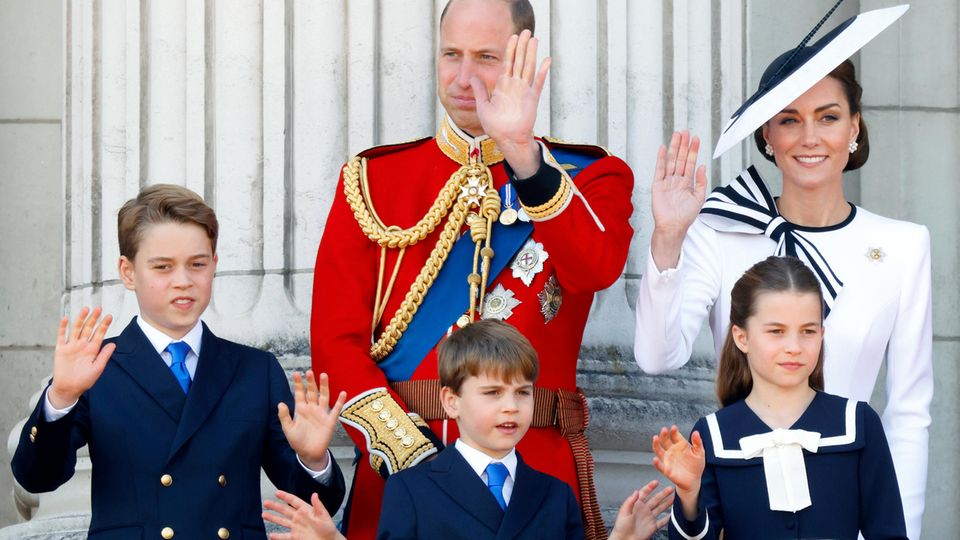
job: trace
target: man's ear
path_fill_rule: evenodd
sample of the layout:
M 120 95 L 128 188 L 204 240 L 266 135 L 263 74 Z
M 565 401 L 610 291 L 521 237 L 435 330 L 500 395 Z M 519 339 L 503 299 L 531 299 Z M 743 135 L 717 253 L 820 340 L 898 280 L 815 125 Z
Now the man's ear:
M 440 397 L 441 403 L 445 412 L 448 417 L 455 420 L 459 415 L 459 402 L 460 398 L 454 390 L 447 386 L 442 386 L 440 393 Z
M 747 334 L 745 330 L 740 327 L 736 325 L 732 325 L 730 330 L 733 338 L 734 343 L 740 351 L 746 354 L 748 353 Z
M 121 256 L 118 265 L 118 271 L 121 279 L 126 289 L 131 290 L 135 290 L 134 279 L 135 271 L 133 262 L 125 256 Z

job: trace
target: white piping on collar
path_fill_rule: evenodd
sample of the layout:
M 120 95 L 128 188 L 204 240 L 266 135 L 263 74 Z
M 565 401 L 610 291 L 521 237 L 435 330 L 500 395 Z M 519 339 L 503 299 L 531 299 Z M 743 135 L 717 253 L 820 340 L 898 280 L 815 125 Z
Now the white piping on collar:
M 842 435 L 820 438 L 819 448 L 852 444 L 856 439 L 856 413 L 857 401 L 847 399 L 845 409 L 845 433 Z M 725 449 L 715 412 L 706 417 L 715 456 L 722 459 L 746 459 L 742 450 Z

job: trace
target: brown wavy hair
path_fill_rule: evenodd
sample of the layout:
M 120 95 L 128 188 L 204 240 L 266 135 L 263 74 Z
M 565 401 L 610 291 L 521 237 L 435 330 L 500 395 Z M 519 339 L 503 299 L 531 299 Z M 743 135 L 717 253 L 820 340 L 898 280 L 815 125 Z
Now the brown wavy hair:
M 529 340 L 510 324 L 496 319 L 488 319 L 474 322 L 455 332 L 442 341 L 438 349 L 438 372 L 441 386 L 450 387 L 458 396 L 464 380 L 470 376 L 489 375 L 508 382 L 521 381 L 536 382 L 539 370 L 538 355 Z
M 212 252 L 216 253 L 219 225 L 214 210 L 206 204 L 200 196 L 185 187 L 171 184 L 155 184 L 142 189 L 136 197 L 127 201 L 118 212 L 118 225 L 117 229 L 120 254 L 130 260 L 134 260 L 144 233 L 150 226 L 163 223 L 193 224 L 202 227 L 211 243 Z
M 762 293 L 771 292 L 790 292 L 815 294 L 823 306 L 823 298 L 820 285 L 812 271 L 797 258 L 771 256 L 749 268 L 736 283 L 731 292 L 730 325 L 721 351 L 716 386 L 716 392 L 721 405 L 725 407 L 746 398 L 752 390 L 752 377 L 746 355 L 735 344 L 731 329 L 734 325 L 740 328 L 746 328 L 747 319 L 755 314 L 757 297 Z M 823 372 L 823 360 L 824 348 L 822 344 L 817 364 L 809 378 L 809 385 L 815 390 L 822 391 L 824 387 Z

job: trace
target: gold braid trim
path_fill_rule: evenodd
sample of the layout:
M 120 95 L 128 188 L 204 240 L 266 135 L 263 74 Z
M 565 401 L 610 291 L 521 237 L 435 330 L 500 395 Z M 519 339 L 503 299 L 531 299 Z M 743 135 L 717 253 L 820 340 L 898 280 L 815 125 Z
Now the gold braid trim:
M 407 229 L 401 229 L 394 227 L 385 227 L 374 215 L 371 204 L 365 198 L 360 185 L 360 176 L 366 177 L 366 159 L 358 156 L 349 161 L 343 168 L 344 186 L 344 193 L 358 223 L 366 236 L 381 246 L 392 248 L 401 248 L 415 244 L 433 232 L 455 203 L 460 193 L 460 184 L 463 179 L 462 168 L 452 175 L 440 192 L 434 203 L 425 215 L 413 226 Z
M 342 422 L 361 431 L 365 437 L 371 466 L 379 472 L 381 464 L 386 464 L 388 473 L 393 474 L 416 464 L 428 456 L 436 453 L 437 449 L 418 427 L 424 422 L 417 416 L 416 420 L 409 417 L 384 387 L 372 389 L 358 395 L 345 404 L 340 416 Z
M 443 217 L 447 215 L 447 221 L 429 257 L 411 286 L 400 306 L 381 335 L 370 348 L 370 355 L 377 362 L 391 352 L 414 316 L 450 252 L 466 220 L 471 208 L 480 207 L 487 221 L 487 233 L 499 213 L 500 205 L 499 195 L 493 187 L 493 176 L 485 164 L 473 161 L 463 166 L 452 174 L 428 212 L 417 224 L 407 230 L 384 226 L 373 210 L 366 183 L 366 159 L 357 157 L 351 160 L 343 169 L 345 195 L 357 221 L 366 236 L 384 248 L 405 248 L 422 240 L 436 229 Z M 479 286 L 480 279 L 475 256 L 474 271 L 471 275 L 471 321 L 475 312 L 477 291 L 473 286 L 475 280 Z M 387 293 L 374 309 L 374 325 L 378 320 L 393 284 L 392 279 Z M 486 260 L 494 254 L 489 248 L 489 233 L 481 240 L 473 239 L 479 246 L 481 241 L 487 241 L 487 250 L 482 254 Z M 364 181 L 361 188 L 361 176 Z

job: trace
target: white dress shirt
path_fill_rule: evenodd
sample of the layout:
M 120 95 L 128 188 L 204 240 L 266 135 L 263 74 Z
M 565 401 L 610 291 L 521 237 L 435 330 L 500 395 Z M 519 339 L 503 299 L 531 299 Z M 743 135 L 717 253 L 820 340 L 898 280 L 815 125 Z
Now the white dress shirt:
M 501 459 L 495 459 L 463 442 L 461 439 L 457 439 L 454 445 L 474 472 L 480 477 L 485 484 L 489 485 L 486 470 L 487 466 L 493 462 L 498 462 L 503 464 L 507 469 L 508 475 L 504 482 L 502 493 L 505 503 L 509 505 L 515 481 L 517 464 L 516 448 L 510 450 L 508 454 Z

